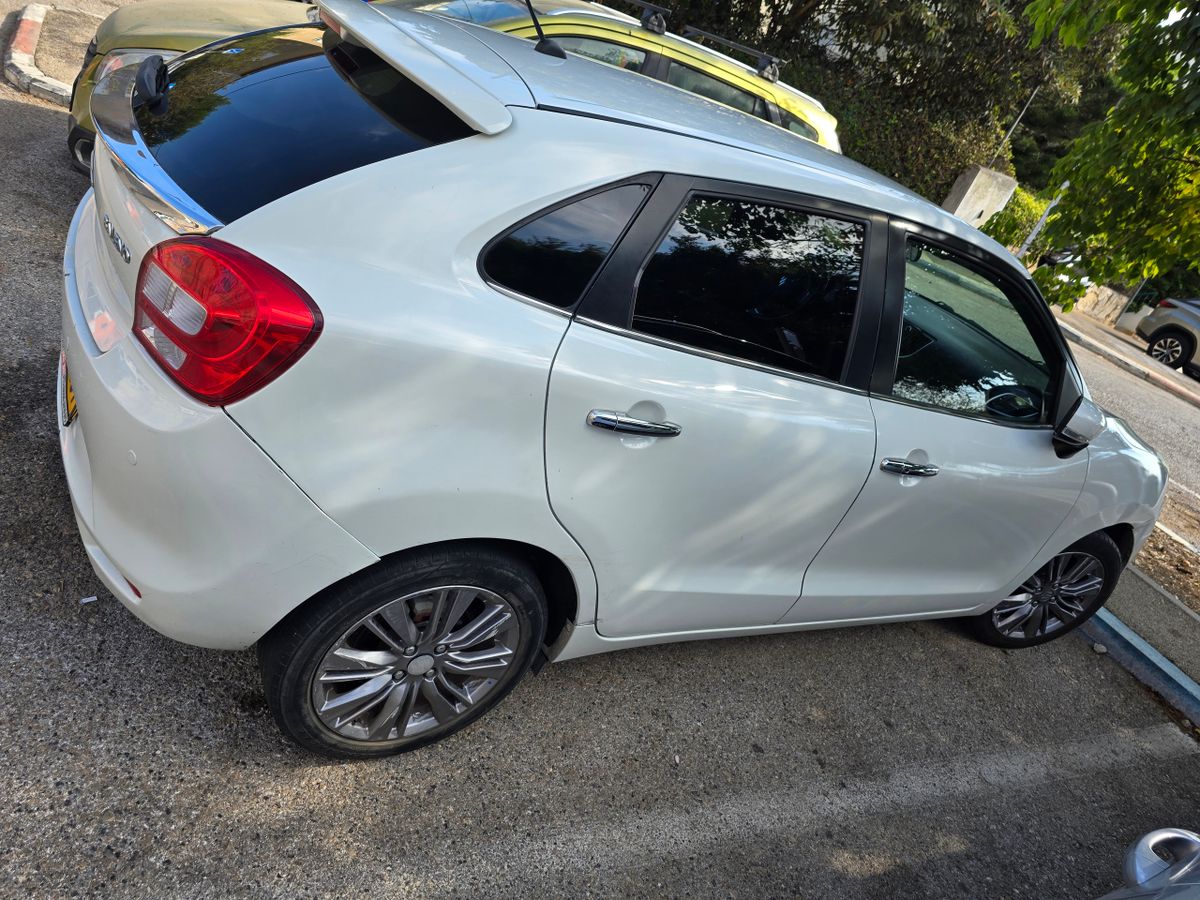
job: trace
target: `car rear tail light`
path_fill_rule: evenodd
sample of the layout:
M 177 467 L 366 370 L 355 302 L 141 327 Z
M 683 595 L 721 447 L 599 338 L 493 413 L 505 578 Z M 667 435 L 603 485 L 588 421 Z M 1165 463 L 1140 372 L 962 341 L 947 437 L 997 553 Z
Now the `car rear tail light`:
M 1176 304 L 1169 299 L 1161 299 L 1157 304 L 1157 308 L 1165 308 L 1169 309 L 1176 308 Z
M 266 385 L 298 360 L 319 336 L 323 322 L 320 311 L 308 295 L 284 274 L 244 250 L 214 238 L 189 236 L 159 243 L 143 259 L 137 281 L 134 332 L 150 354 L 180 387 L 208 405 L 222 405 L 241 399 Z

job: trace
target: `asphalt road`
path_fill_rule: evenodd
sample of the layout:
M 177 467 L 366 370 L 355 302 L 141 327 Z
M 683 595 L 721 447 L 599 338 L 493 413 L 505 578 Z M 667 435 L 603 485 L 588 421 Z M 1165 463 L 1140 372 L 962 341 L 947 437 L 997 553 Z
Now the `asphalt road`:
M 66 165 L 64 113 L 0 87 L 0 460 L 0 859 L 0 894 L 15 896 L 405 896 L 570 895 L 906 897 L 1095 897 L 1118 884 L 1122 851 L 1138 835 L 1160 825 L 1200 826 L 1200 749 L 1126 673 L 1075 637 L 1032 651 L 1008 653 L 982 647 L 946 624 L 903 625 L 652 648 L 550 666 L 478 725 L 441 745 L 390 761 L 329 765 L 294 748 L 277 734 L 264 706 L 252 654 L 225 654 L 177 645 L 140 626 L 96 582 L 78 542 L 57 454 L 54 412 L 61 246 L 72 208 L 87 184 Z

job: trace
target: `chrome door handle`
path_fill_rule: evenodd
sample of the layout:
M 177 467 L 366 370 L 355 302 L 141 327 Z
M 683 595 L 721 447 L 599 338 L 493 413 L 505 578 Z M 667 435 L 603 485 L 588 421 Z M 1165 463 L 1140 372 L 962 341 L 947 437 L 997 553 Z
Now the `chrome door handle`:
M 886 458 L 881 461 L 880 467 L 883 471 L 902 476 L 910 476 L 931 477 L 938 474 L 939 469 L 936 465 L 913 463 L 906 459 Z
M 586 420 L 588 424 L 601 429 L 625 433 L 661 437 L 678 436 L 681 432 L 680 426 L 669 422 L 655 422 L 638 419 L 616 411 L 594 409 L 588 413 Z

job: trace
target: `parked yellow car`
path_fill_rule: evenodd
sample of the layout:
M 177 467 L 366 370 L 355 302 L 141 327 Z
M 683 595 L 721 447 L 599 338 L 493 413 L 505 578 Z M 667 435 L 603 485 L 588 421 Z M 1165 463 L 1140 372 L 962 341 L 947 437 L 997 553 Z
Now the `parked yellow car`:
M 840 153 L 836 120 L 816 99 L 778 81 L 778 59 L 686 27 L 681 36 L 667 32 L 664 9 L 638 0 L 626 0 L 644 11 L 640 19 L 587 0 L 541 0 L 534 4 L 545 32 L 565 50 L 657 79 L 761 118 Z M 211 42 L 246 32 L 306 22 L 312 5 L 292 0 L 146 0 L 117 10 L 104 20 L 89 47 L 73 90 L 69 123 L 68 146 L 76 166 L 87 171 L 94 138 L 90 104 L 92 88 L 100 79 L 124 65 L 137 64 L 154 53 L 169 59 Z M 537 35 L 523 0 L 398 0 L 397 5 L 490 27 L 527 38 Z M 754 59 L 754 65 L 744 63 L 699 42 L 720 45 Z
M 307 22 L 310 4 L 291 0 L 148 0 L 115 10 L 102 22 L 89 46 L 73 87 L 69 120 L 68 147 L 77 167 L 87 172 L 95 134 L 91 118 L 90 101 L 93 87 L 105 76 L 125 65 L 135 65 L 155 53 L 169 59 L 214 41 L 246 32 Z
M 817 99 L 778 81 L 780 60 L 696 29 L 684 28 L 680 36 L 666 31 L 665 10 L 651 3 L 629 0 L 644 11 L 640 19 L 587 0 L 540 0 L 534 3 L 545 34 L 568 51 L 657 79 L 769 121 L 840 153 L 836 120 Z M 523 0 L 412 0 L 404 4 L 415 9 L 465 20 L 528 38 L 536 38 L 536 31 Z M 754 58 L 754 66 L 744 63 L 705 44 L 716 44 Z

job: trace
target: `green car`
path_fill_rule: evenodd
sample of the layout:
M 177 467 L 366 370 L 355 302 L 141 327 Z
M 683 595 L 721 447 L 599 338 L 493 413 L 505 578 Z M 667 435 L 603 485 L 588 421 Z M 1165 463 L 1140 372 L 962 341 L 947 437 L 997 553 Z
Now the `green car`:
M 683 28 L 681 35 L 668 32 L 664 9 L 644 0 L 626 0 L 643 11 L 640 19 L 588 0 L 538 0 L 535 4 L 545 32 L 566 50 L 662 81 L 765 120 L 840 153 L 836 120 L 816 99 L 779 81 L 779 59 L 694 29 Z M 92 87 L 110 72 L 157 54 L 169 59 L 214 41 L 252 31 L 302 23 L 311 19 L 315 6 L 295 0 L 146 0 L 116 11 L 103 22 L 90 46 L 73 91 L 68 145 L 76 166 L 87 171 L 94 139 L 90 113 Z M 523 0 L 394 0 L 400 5 L 534 39 L 537 35 Z M 751 66 L 706 45 L 711 43 L 755 58 Z
M 76 167 L 88 172 L 95 133 L 91 118 L 90 101 L 93 87 L 105 76 L 126 65 L 137 65 L 147 57 L 157 54 L 168 60 L 216 40 L 251 31 L 308 22 L 310 4 L 289 0 L 147 0 L 116 10 L 102 22 L 87 50 L 82 67 L 74 82 L 69 119 L 68 147 Z

